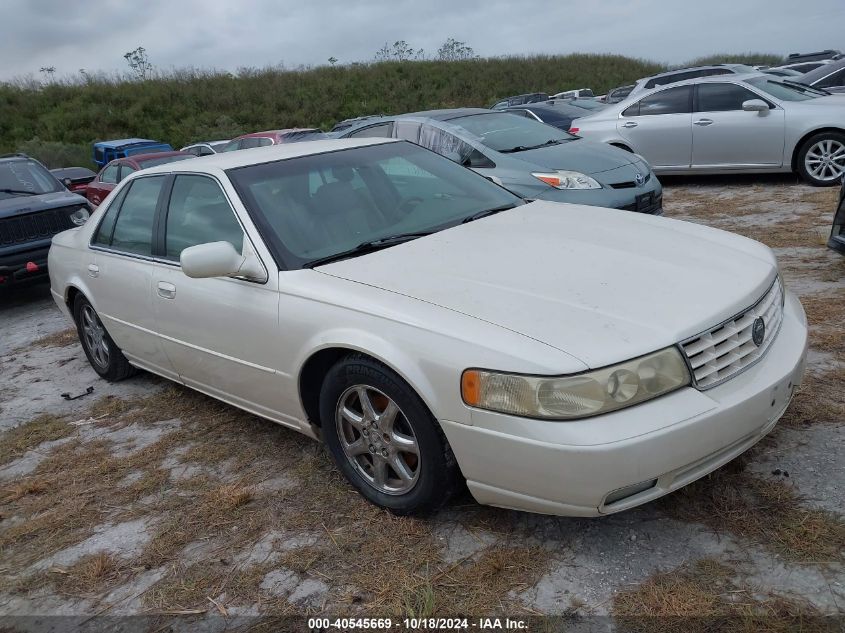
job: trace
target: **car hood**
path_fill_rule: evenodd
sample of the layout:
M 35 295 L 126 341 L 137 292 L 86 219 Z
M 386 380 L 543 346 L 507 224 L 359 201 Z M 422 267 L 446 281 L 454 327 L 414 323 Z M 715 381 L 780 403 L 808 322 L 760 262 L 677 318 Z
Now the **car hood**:
M 9 198 L 0 198 L 0 217 L 10 217 L 23 214 L 67 206 L 88 204 L 84 198 L 67 190 L 45 194 L 32 196 L 17 196 Z
M 572 141 L 514 153 L 504 154 L 509 157 L 530 163 L 541 169 L 562 170 L 572 170 L 591 175 L 597 174 L 629 165 L 636 165 L 639 161 L 634 154 L 602 143 L 579 139 Z
M 676 343 L 724 321 L 754 303 L 769 287 L 776 275 L 776 263 L 769 248 L 740 236 L 694 224 L 603 208 L 539 201 L 390 248 L 315 268 L 321 273 L 411 297 L 485 321 L 542 342 L 577 358 L 589 367 L 599 367 L 638 356 Z

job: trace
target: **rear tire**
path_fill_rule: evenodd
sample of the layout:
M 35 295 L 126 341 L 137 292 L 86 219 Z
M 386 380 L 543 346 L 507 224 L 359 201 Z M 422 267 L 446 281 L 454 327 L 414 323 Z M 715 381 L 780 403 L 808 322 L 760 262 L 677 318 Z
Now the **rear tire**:
M 92 305 L 83 295 L 79 294 L 74 300 L 73 313 L 78 335 L 83 349 L 92 367 L 99 376 L 110 382 L 116 382 L 128 378 L 137 373 L 137 369 L 131 365 L 105 329 Z
M 812 186 L 834 186 L 840 184 L 845 173 L 845 134 L 838 132 L 823 132 L 809 138 L 801 147 L 797 159 L 797 168 L 802 179 Z
M 346 479 L 368 500 L 398 515 L 427 513 L 441 507 L 460 486 L 461 478 L 456 460 L 441 428 L 422 400 L 404 380 L 389 368 L 371 358 L 357 354 L 341 359 L 328 373 L 321 388 L 320 409 L 323 436 L 337 466 Z

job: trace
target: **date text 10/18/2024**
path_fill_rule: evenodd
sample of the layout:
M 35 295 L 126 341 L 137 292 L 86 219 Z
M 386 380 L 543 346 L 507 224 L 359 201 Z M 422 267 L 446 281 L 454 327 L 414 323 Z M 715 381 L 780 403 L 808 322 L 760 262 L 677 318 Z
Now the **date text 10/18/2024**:
M 408 631 L 429 630 L 441 631 L 446 630 L 464 631 L 469 630 L 504 630 L 519 631 L 528 629 L 528 620 L 491 617 L 473 618 L 406 618 L 394 620 L 390 618 L 308 618 L 308 627 L 310 631 L 319 631 L 338 630 L 342 631 L 361 630 L 404 630 Z

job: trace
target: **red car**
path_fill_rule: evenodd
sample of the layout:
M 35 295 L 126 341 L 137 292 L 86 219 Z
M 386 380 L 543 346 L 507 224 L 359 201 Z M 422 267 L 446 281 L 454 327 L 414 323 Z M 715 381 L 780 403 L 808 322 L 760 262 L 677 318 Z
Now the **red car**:
M 167 163 L 195 158 L 194 154 L 183 152 L 173 151 L 171 152 L 162 152 L 134 155 L 130 157 L 113 160 L 106 165 L 88 185 L 85 194 L 88 200 L 95 206 L 100 204 L 123 178 L 135 171 Z
M 319 129 L 311 128 L 289 128 L 291 129 L 274 130 L 244 134 L 233 139 L 217 152 L 225 152 L 284 143 L 325 139 L 329 137 Z

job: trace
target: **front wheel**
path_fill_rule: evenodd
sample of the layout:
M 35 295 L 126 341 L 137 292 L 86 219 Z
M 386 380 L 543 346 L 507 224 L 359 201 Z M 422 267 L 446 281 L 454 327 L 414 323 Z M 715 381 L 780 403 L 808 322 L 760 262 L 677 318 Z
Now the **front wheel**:
M 797 164 L 799 173 L 805 181 L 814 186 L 834 186 L 840 183 L 845 172 L 845 134 L 837 132 L 823 132 L 812 137 L 806 141 L 799 152 Z
M 98 375 L 107 380 L 113 382 L 119 381 L 134 375 L 137 371 L 128 361 L 106 331 L 91 303 L 80 293 L 75 299 L 73 313 L 77 328 L 78 335 L 84 351 L 92 367 Z
M 355 355 L 340 361 L 331 369 L 322 386 L 320 404 L 323 436 L 337 466 L 348 481 L 368 500 L 399 515 L 417 514 L 432 511 L 444 504 L 457 488 L 460 478 L 458 467 L 449 445 L 439 425 L 420 398 L 403 379 L 387 367 L 368 357 Z

